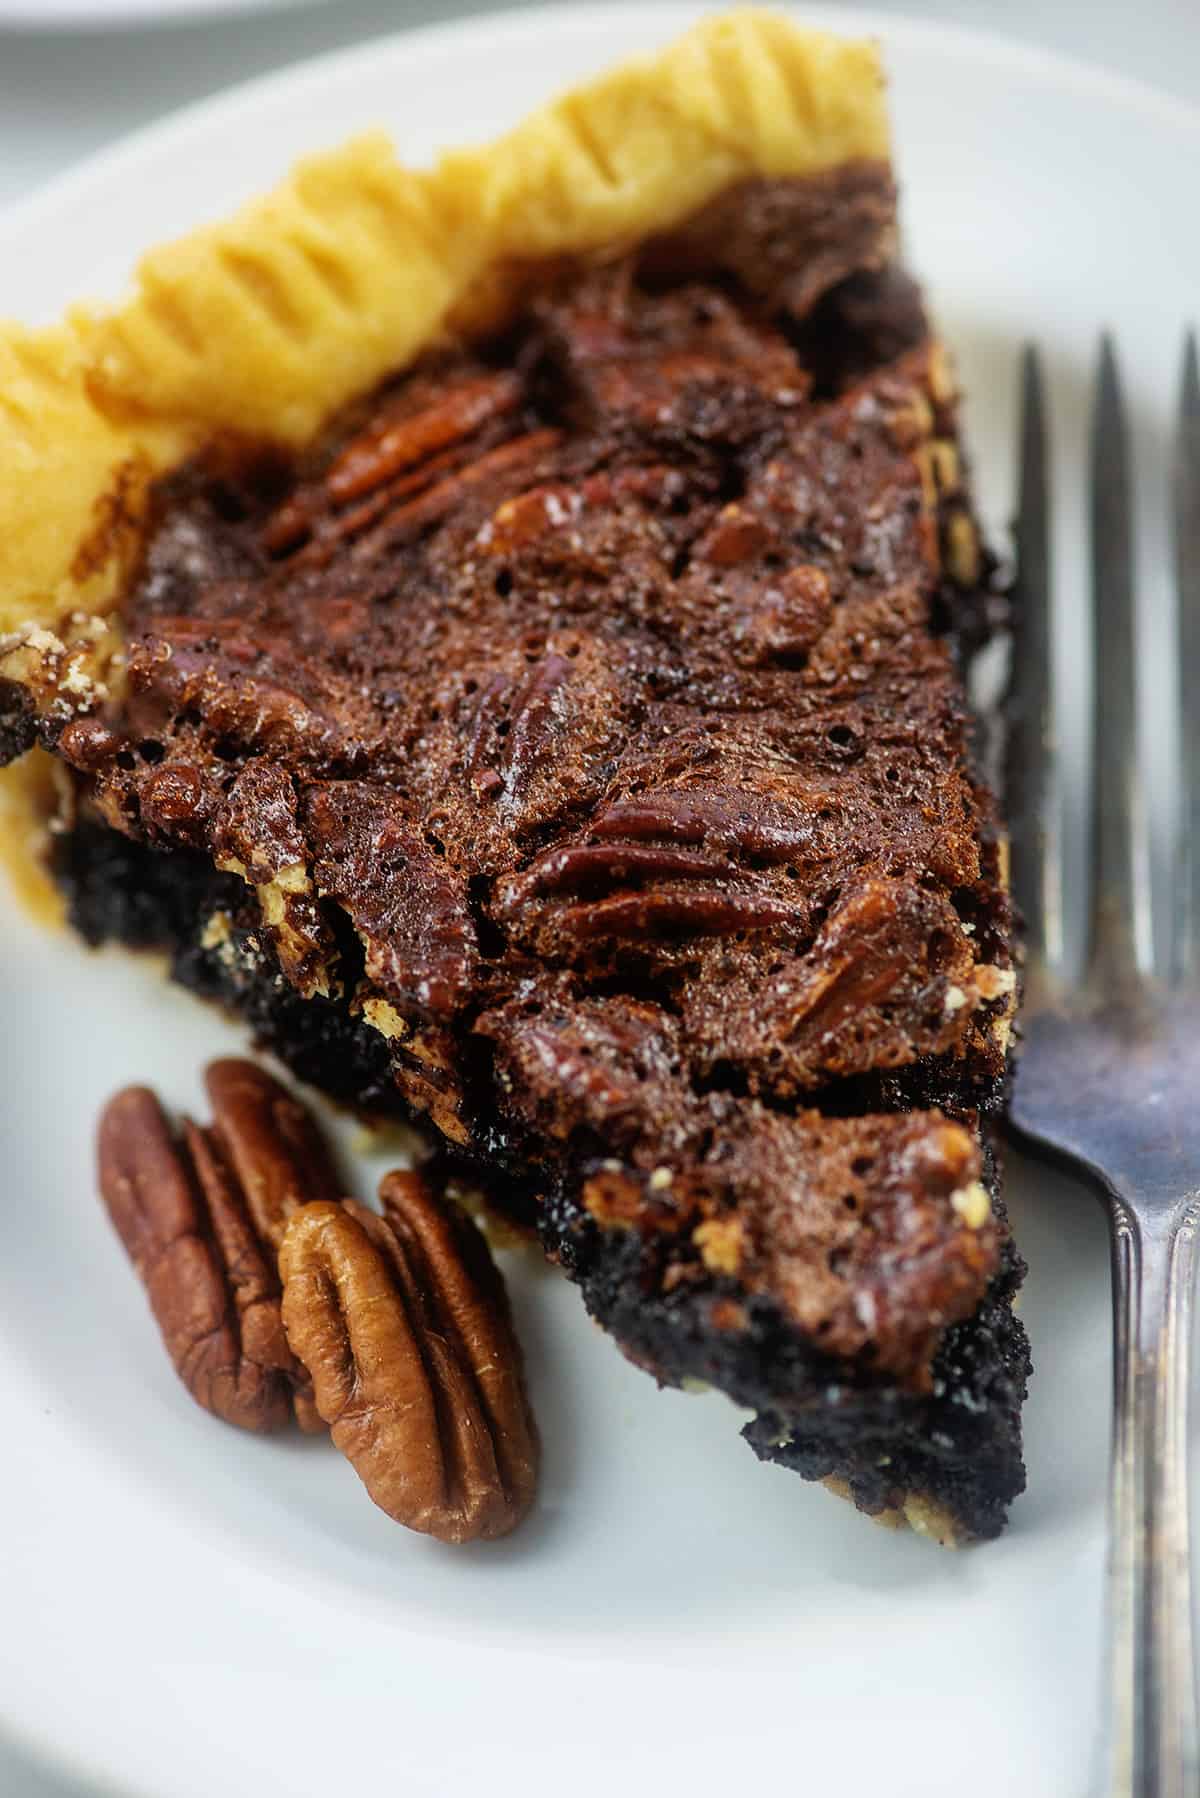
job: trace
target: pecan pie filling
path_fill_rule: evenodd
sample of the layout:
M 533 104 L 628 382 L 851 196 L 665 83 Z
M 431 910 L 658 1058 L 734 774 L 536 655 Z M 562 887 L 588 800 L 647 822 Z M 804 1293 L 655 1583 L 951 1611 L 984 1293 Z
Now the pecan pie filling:
M 1009 1303 L 1021 1272 L 996 1192 L 986 1129 L 1002 1098 L 1014 980 L 997 819 L 974 767 L 962 664 L 985 628 L 982 560 L 958 457 L 954 387 L 907 278 L 861 264 L 892 198 L 884 169 L 839 170 L 841 237 L 808 183 L 762 183 L 715 207 L 699 226 L 592 266 L 540 272 L 512 325 L 491 341 L 434 351 L 347 414 L 303 457 L 222 441 L 157 487 L 153 530 L 121 610 L 128 659 L 122 696 L 62 729 L 57 750 L 78 771 L 76 824 L 59 840 L 58 874 L 85 935 L 167 945 L 182 980 L 235 1006 L 298 1072 L 337 1095 L 425 1123 L 440 1152 L 531 1219 L 629 1355 L 667 1381 L 712 1381 L 758 1414 L 746 1433 L 761 1454 L 847 1485 L 864 1509 L 887 1512 L 916 1495 L 961 1535 L 994 1534 L 1022 1480 L 1017 1419 L 1028 1355 Z M 808 228 L 809 253 L 783 267 L 773 245 Z

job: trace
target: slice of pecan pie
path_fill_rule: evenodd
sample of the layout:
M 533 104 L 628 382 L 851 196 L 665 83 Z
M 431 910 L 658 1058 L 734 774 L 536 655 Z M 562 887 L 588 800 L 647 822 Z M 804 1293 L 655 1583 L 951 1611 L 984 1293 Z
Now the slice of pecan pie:
M 741 12 L 563 99 L 493 146 L 411 174 L 375 139 L 305 165 L 266 204 L 149 258 L 125 307 L 0 342 L 0 429 L 24 474 L 0 496 L 0 736 L 9 757 L 39 742 L 72 772 L 53 868 L 83 936 L 167 948 L 177 979 L 235 1009 L 295 1072 L 342 1099 L 423 1123 L 439 1154 L 536 1227 L 625 1352 L 665 1382 L 710 1382 L 755 1413 L 745 1432 L 756 1451 L 948 1540 L 994 1535 L 1023 1480 L 1018 1432 L 1028 1349 L 1010 1305 L 1021 1274 L 997 1191 L 990 1129 L 1002 1102 L 1015 983 L 1001 835 L 974 761 L 963 666 L 987 627 L 985 567 L 962 476 L 952 375 L 911 283 L 895 266 L 894 191 L 874 52 Z

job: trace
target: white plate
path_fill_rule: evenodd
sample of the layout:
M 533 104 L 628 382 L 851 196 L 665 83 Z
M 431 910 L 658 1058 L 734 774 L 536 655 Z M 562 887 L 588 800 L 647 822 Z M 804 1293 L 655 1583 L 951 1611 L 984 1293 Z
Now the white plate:
M 185 1401 L 156 1343 L 146 1308 L 92 1195 L 89 1129 L 99 1102 L 120 1081 L 151 1076 L 174 1103 L 199 1103 L 196 1069 L 239 1034 L 138 964 L 46 938 L 11 913 L 0 949 L 5 1192 L 0 1213 L 0 1408 L 8 1451 L 0 1487 L 0 1723 L 48 1759 L 147 1798 L 378 1792 L 604 1795 L 670 1785 L 694 1795 L 773 1788 L 1052 1798 L 1082 1791 L 1091 1731 L 1101 1584 L 1108 1347 L 1104 1227 L 1094 1204 L 1043 1176 L 1013 1179 L 1016 1225 L 1032 1267 L 1024 1305 L 1039 1366 L 1026 1416 L 1030 1488 L 1001 1543 L 957 1557 L 877 1529 L 821 1492 L 754 1462 L 724 1401 L 658 1394 L 587 1324 L 575 1293 L 526 1258 L 509 1264 L 546 1442 L 545 1493 L 537 1519 L 509 1545 L 445 1552 L 387 1523 L 336 1456 L 310 1443 L 256 1443 L 214 1424 Z M 1045 56 L 963 34 L 837 11 L 825 23 L 878 30 L 892 71 L 908 248 L 962 357 L 986 512 L 1000 529 L 1009 503 L 1014 353 L 1029 333 L 1048 347 L 1060 410 L 1059 473 L 1078 463 L 1085 370 L 1101 323 L 1120 332 L 1150 472 L 1161 465 L 1180 327 L 1200 294 L 1200 250 L 1191 220 L 1200 120 L 1169 101 Z M 5 309 L 44 318 L 81 290 L 115 291 L 136 250 L 262 188 L 299 152 L 383 120 L 409 156 L 497 130 L 554 87 L 678 29 L 686 10 L 655 4 L 632 9 L 577 8 L 464 23 L 338 55 L 192 110 L 94 162 L 0 222 Z M 1067 510 L 1060 533 L 1065 579 L 1080 580 L 1079 516 Z M 1147 547 L 1146 575 L 1161 602 L 1161 570 Z

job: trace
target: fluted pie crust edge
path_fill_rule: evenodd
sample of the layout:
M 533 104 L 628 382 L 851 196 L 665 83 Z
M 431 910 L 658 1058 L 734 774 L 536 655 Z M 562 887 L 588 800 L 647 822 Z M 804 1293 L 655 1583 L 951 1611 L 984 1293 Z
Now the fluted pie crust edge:
M 800 28 L 778 14 L 747 8 L 703 21 L 661 52 L 639 56 L 542 107 L 494 144 L 447 153 L 428 171 L 405 168 L 381 131 L 303 160 L 275 190 L 230 217 L 146 254 L 125 300 L 107 309 L 79 305 L 56 327 L 0 328 L 0 593 L 0 674 L 28 688 L 36 706 L 63 696 L 63 650 L 69 658 L 67 691 L 87 710 L 119 644 L 97 621 L 114 604 L 139 540 L 148 482 L 204 440 L 225 432 L 296 445 L 310 438 L 338 407 L 443 338 L 492 329 L 518 291 L 523 266 L 589 255 L 671 228 L 729 186 L 756 176 L 804 176 L 860 159 L 887 160 L 889 139 L 881 70 L 875 46 Z

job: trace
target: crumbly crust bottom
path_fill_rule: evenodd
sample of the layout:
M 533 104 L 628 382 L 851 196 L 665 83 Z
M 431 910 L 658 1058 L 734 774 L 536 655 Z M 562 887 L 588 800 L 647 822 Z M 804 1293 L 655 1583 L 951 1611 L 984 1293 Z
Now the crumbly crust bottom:
M 970 1540 L 964 1537 L 954 1517 L 946 1508 L 917 1493 L 905 1495 L 901 1504 L 868 1514 L 874 1522 L 882 1527 L 893 1530 L 906 1528 L 947 1548 L 960 1548 Z M 853 1495 L 848 1480 L 830 1474 L 820 1483 L 836 1497 L 854 1503 Z

